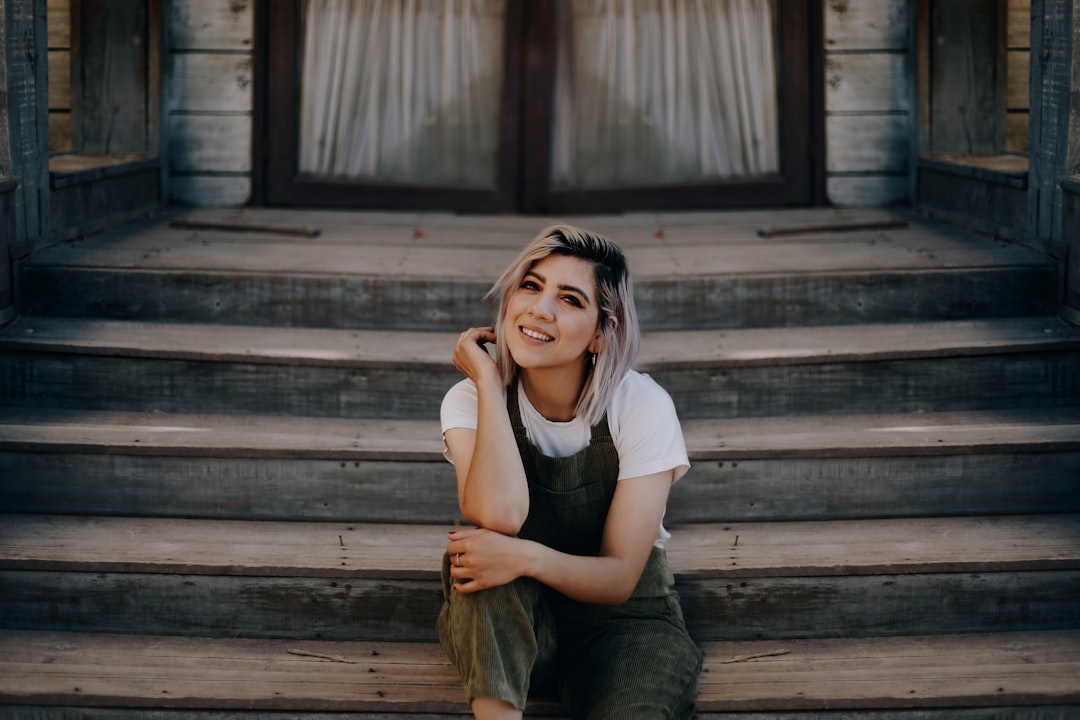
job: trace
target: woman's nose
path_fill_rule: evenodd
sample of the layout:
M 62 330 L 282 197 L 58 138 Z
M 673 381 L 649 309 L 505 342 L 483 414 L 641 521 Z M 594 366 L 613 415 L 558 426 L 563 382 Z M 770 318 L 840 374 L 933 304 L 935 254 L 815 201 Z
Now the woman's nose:
M 532 315 L 539 318 L 552 319 L 552 304 L 553 300 L 545 293 L 540 293 L 535 298 L 529 310 Z

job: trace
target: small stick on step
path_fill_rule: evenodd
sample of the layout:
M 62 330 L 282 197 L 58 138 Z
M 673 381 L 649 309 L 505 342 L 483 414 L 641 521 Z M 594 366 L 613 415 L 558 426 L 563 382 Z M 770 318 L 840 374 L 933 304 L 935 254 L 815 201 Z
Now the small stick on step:
M 740 657 L 719 662 L 721 664 L 729 664 L 746 662 L 754 659 L 778 656 L 789 654 L 791 650 L 783 649 L 779 650 L 759 653 Z
M 292 649 L 286 651 L 290 654 L 300 656 L 317 658 L 339 663 L 354 664 L 358 664 L 354 661 L 343 658 L 305 651 Z
M 905 228 L 909 224 L 905 221 L 898 219 L 884 219 L 882 220 L 840 220 L 829 222 L 798 224 L 786 226 L 770 226 L 759 228 L 757 234 L 761 237 L 773 237 L 816 233 L 835 232 L 898 229 Z

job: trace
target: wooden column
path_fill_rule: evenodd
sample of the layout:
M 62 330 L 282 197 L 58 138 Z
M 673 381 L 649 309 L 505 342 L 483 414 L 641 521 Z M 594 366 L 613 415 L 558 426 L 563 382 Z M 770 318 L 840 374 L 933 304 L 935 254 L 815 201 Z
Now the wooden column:
M 19 185 L 14 192 L 14 238 L 9 241 L 11 254 L 17 257 L 27 254 L 35 243 L 46 238 L 49 225 L 48 129 L 46 0 L 3 0 L 4 38 L 4 68 L 7 86 L 7 144 L 9 168 L 0 168 L 0 175 L 12 175 L 18 179 Z
M 1072 227 L 1071 238 L 1065 230 L 1063 211 L 1064 204 L 1062 182 L 1066 178 L 1080 175 L 1080 97 L 1071 91 L 1080 85 L 1080 0 L 1032 0 L 1031 93 L 1031 138 L 1029 176 L 1029 229 L 1041 247 L 1064 262 L 1066 269 L 1065 312 L 1075 320 L 1080 318 L 1080 264 L 1075 261 L 1080 254 L 1080 238 Z

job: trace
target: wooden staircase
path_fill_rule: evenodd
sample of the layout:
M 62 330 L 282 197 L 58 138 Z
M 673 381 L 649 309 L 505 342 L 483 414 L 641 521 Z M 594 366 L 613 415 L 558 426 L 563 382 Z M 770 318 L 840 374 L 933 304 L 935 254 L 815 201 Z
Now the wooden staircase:
M 545 222 L 541 219 L 242 210 L 200 211 L 139 224 L 38 254 L 20 269 L 21 319 L 0 333 L 0 718 L 23 720 L 281 720 L 350 717 L 438 720 L 468 713 L 455 676 L 435 642 L 439 564 L 446 530 L 458 523 L 452 469 L 441 457 L 437 404 L 457 375 L 449 359 L 458 329 L 490 321 L 481 297 L 494 277 Z M 575 219 L 623 244 L 632 265 L 645 335 L 639 366 L 668 388 L 681 414 L 693 468 L 674 489 L 668 509 L 669 549 L 691 633 L 705 651 L 699 717 L 750 720 L 1080 719 L 1080 334 L 1055 318 L 1056 268 L 1037 253 L 885 211 L 806 210 Z M 565 718 L 557 701 L 538 696 L 528 710 L 532 717 Z

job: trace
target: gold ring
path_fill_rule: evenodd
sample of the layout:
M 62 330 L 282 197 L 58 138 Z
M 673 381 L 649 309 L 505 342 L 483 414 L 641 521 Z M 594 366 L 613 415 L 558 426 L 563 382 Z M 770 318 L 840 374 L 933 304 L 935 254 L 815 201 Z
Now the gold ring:
M 455 556 L 455 562 L 458 567 L 462 567 L 461 560 L 461 553 L 457 553 Z

